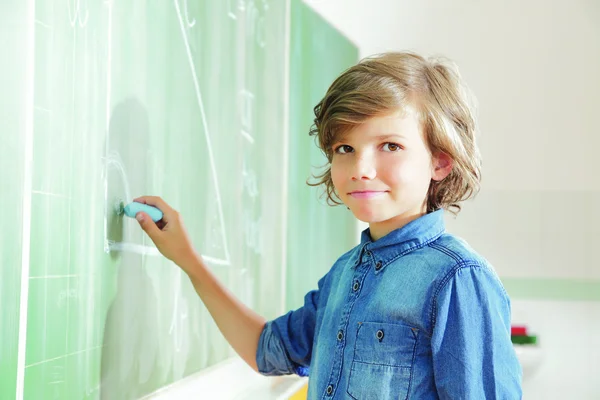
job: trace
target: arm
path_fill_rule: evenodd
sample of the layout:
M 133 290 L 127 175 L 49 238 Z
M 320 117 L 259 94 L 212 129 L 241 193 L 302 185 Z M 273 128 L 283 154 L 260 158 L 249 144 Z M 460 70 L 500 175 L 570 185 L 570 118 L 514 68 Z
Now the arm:
M 179 214 L 158 197 L 145 196 L 133 200 L 139 202 L 157 207 L 163 212 L 163 218 L 157 225 L 142 211 L 135 216 L 142 228 L 148 235 L 163 255 L 178 265 L 189 277 L 196 291 L 212 316 L 221 332 L 229 343 L 243 360 L 256 371 L 258 371 L 256 359 L 259 338 L 266 323 L 265 319 L 247 307 L 222 285 L 210 271 L 201 258 L 194 250 L 188 237 Z
M 252 368 L 258 372 L 256 361 L 256 356 L 259 338 L 266 322 L 264 318 L 246 306 L 222 285 L 204 264 L 202 260 L 199 258 L 186 264 L 179 265 L 188 275 L 197 293 L 207 308 L 219 329 L 229 343 L 243 360 Z
M 486 267 L 475 265 L 467 265 L 452 271 L 452 275 L 444 280 L 434 296 L 432 350 L 435 383 L 440 399 L 521 399 L 521 369 L 510 339 L 510 301 L 494 272 Z
M 328 292 L 324 287 L 328 274 L 318 281 L 318 290 L 311 291 L 305 295 L 303 306 L 267 323 L 260 337 L 257 355 L 258 372 L 267 375 L 297 374 L 302 376 L 306 375 L 306 368 L 310 365 L 316 326 L 316 317 L 319 299 L 323 291 Z

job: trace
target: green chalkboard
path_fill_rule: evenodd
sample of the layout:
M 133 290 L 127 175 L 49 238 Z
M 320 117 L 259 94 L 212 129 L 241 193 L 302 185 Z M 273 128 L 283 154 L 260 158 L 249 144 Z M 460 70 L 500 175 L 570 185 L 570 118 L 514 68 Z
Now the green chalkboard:
M 0 38 L 3 44 L 0 59 L 2 66 L 0 77 L 0 135 L 2 146 L 2 152 L 0 156 L 0 207 L 2 211 L 0 235 L 0 399 L 14 399 L 16 390 L 18 347 L 22 244 L 23 228 L 23 191 L 26 123 L 27 117 L 26 104 L 31 100 L 28 91 L 26 66 L 30 55 L 25 49 L 28 43 L 32 43 L 26 22 L 28 15 L 26 2 L 15 2 L 11 5 L 0 1 Z
M 304 185 L 312 164 L 323 162 L 307 134 L 312 107 L 336 73 L 356 60 L 356 49 L 298 1 L 186 1 L 8 1 L 0 6 L 0 35 L 6 45 L 0 58 L 5 68 L 0 76 L 3 155 L 0 159 L 1 203 L 4 230 L 0 231 L 0 333 L 0 399 L 129 399 L 143 396 L 233 355 L 184 274 L 160 255 L 133 220 L 117 215 L 115 205 L 143 194 L 160 195 L 182 213 L 193 242 L 222 282 L 247 304 L 269 319 L 290 308 L 329 266 L 341 250 L 351 247 L 354 240 L 351 215 L 319 206 L 316 191 Z M 298 285 L 285 284 L 305 271 Z M 310 258 L 304 257 L 307 246 L 315 249 Z M 302 258 L 315 263 L 307 267 L 298 261 Z M 326 56 L 327 65 L 316 62 Z
M 351 248 L 357 242 L 356 223 L 350 211 L 344 206 L 328 206 L 322 188 L 301 185 L 314 174 L 321 172 L 327 160 L 317 147 L 313 137 L 309 137 L 308 133 L 314 118 L 313 108 L 324 95 L 329 86 L 340 73 L 358 61 L 358 48 L 309 7 L 300 1 L 292 1 L 291 24 L 290 108 L 291 114 L 290 156 L 292 160 L 290 164 L 290 192 L 289 201 L 288 266 L 286 298 L 288 307 L 295 308 L 302 305 L 305 293 L 317 287 L 317 282 L 329 269 L 336 259 Z

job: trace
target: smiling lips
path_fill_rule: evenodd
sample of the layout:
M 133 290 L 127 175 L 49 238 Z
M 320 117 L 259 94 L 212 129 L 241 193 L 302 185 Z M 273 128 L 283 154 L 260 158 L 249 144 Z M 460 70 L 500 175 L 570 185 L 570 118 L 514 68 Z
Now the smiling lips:
M 349 193 L 350 196 L 354 198 L 361 199 L 369 199 L 381 196 L 387 192 L 385 191 L 354 191 Z

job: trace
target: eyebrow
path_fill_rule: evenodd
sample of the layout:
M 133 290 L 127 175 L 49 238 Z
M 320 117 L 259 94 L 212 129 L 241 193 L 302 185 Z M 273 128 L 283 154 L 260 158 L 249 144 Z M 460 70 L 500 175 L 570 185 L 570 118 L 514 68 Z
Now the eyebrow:
M 376 139 L 383 140 L 394 138 L 406 139 L 407 138 L 399 134 L 382 134 L 384 135 L 379 135 L 375 137 Z
M 374 139 L 379 140 L 387 140 L 393 138 L 402 139 L 407 140 L 407 138 L 400 134 L 396 134 L 393 133 L 389 134 L 384 134 L 375 136 Z M 346 142 L 347 140 L 348 134 L 340 136 L 340 137 L 333 141 L 332 146 L 332 147 L 338 144 Z

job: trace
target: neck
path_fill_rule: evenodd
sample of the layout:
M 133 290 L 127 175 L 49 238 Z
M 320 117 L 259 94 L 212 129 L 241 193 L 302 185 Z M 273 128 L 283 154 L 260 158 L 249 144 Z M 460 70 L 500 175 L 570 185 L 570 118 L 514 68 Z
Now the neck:
M 374 222 L 369 224 L 369 228 L 371 239 L 372 241 L 376 241 L 383 237 L 394 230 L 399 229 L 406 225 L 412 221 L 417 219 L 426 214 L 426 211 L 423 210 L 419 212 L 411 212 L 399 215 L 388 220 L 378 222 Z

